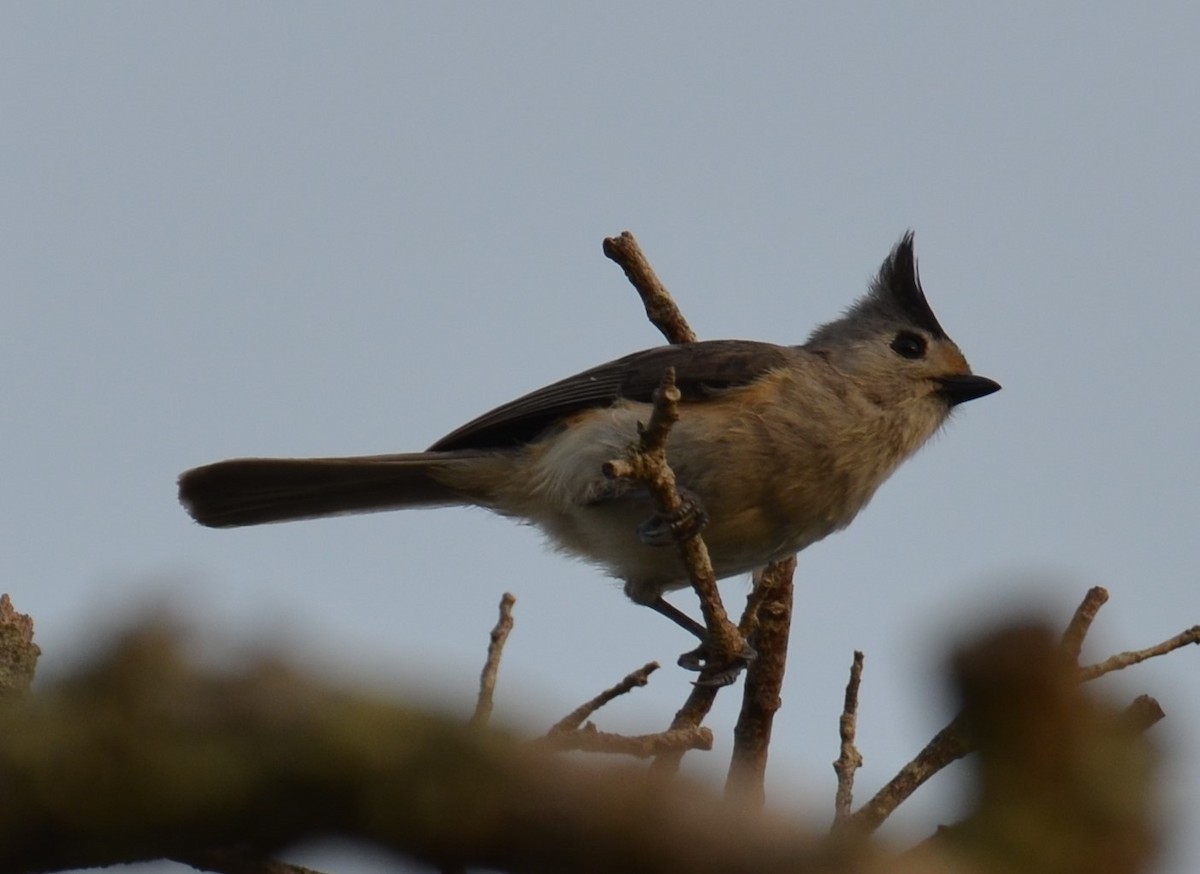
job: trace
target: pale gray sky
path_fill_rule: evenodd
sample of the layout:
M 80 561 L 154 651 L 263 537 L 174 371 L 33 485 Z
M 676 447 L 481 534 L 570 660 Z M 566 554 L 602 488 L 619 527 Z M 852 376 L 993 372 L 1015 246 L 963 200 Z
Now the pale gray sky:
M 775 796 L 825 814 L 832 805 L 837 713 L 853 648 L 865 649 L 859 792 L 865 799 L 926 741 L 949 714 L 937 673 L 946 642 L 1032 598 L 1063 623 L 1089 584 L 1111 589 L 1089 655 L 1148 645 L 1200 620 L 1196 392 L 1200 178 L 1197 169 L 1200 7 L 1185 3 L 958 4 L 811 4 L 7 4 L 0 42 L 0 368 L 4 375 L 3 587 L 36 621 L 47 673 L 58 670 L 127 611 L 164 600 L 197 619 L 214 648 L 265 640 L 341 676 L 361 676 L 468 711 L 498 596 L 508 588 L 521 600 L 499 687 L 499 718 L 535 731 L 650 658 L 669 664 L 690 641 L 585 566 L 544 551 L 535 533 L 476 511 L 390 514 L 235 531 L 209 531 L 190 523 L 174 499 L 180 470 L 231 455 L 324 455 L 418 450 L 471 416 L 532 387 L 659 341 L 619 271 L 599 253 L 602 236 L 632 229 L 701 335 L 797 342 L 852 301 L 904 229 L 915 228 L 924 284 L 938 316 L 980 372 L 1001 381 L 1005 391 L 962 409 L 949 429 L 890 481 L 854 526 L 801 556 L 790 670 L 770 768 Z M 1173 751 L 1166 783 L 1183 826 L 1162 870 L 1200 868 L 1200 709 L 1194 652 L 1133 670 L 1115 690 L 1156 694 L 1170 716 L 1155 732 Z M 605 728 L 643 732 L 665 727 L 691 678 L 672 666 L 600 716 Z M 957 781 L 951 773 L 919 793 L 892 832 L 921 835 L 950 813 Z M 725 694 L 710 721 L 722 743 L 695 772 L 723 774 L 738 696 Z M 740 605 L 744 582 L 723 586 Z

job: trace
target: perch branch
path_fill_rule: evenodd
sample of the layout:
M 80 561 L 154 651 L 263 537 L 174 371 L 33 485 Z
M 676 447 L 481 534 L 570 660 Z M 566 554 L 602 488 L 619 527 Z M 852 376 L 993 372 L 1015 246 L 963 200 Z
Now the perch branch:
M 650 491 L 658 511 L 669 516 L 678 515 L 683 507 L 674 474 L 666 459 L 666 442 L 672 426 L 678 421 L 680 393 L 675 384 L 674 368 L 667 368 L 658 389 L 654 391 L 652 412 L 648 423 L 640 427 L 640 439 L 623 459 L 609 461 L 604 466 L 604 474 L 611 478 L 630 478 L 644 483 Z M 700 533 L 696 533 L 678 540 L 676 545 L 693 587 L 699 598 L 713 656 L 710 663 L 722 669 L 736 660 L 745 650 L 745 642 L 738 630 L 729 619 L 721 600 L 708 551 Z

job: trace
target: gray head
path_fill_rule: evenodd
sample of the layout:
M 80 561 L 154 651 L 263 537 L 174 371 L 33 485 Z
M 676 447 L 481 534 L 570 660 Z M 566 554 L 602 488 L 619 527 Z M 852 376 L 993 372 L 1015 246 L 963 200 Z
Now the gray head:
M 916 398 L 936 397 L 950 406 L 995 392 L 1001 387 L 992 380 L 973 375 L 963 354 L 943 329 L 929 305 L 920 284 L 911 231 L 905 234 L 885 259 L 867 294 L 855 303 L 842 317 L 816 329 L 803 347 L 825 358 L 836 368 L 854 379 L 868 392 L 884 402 Z

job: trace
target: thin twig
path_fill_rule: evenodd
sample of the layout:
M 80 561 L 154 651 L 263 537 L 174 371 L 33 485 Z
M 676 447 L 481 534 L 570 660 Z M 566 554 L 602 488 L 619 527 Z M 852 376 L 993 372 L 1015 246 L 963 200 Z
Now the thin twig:
M 514 624 L 512 609 L 516 600 L 513 594 L 505 592 L 499 602 L 499 617 L 497 623 L 491 632 L 485 664 L 481 672 L 480 685 L 476 707 L 469 724 L 473 727 L 482 727 L 488 723 L 494 704 L 494 694 L 503 648 Z
M 761 807 L 765 802 L 765 775 L 774 716 L 782 704 L 781 693 L 786 666 L 793 599 L 793 576 L 797 559 L 793 556 L 785 560 L 772 563 L 755 574 L 755 591 L 763 594 L 749 599 L 742 623 L 755 629 L 749 645 L 759 654 L 747 667 L 742 706 L 734 731 L 734 744 L 725 790 L 727 797 L 735 797 L 741 802 Z
M 653 661 L 627 675 L 617 684 L 602 692 L 570 713 L 559 721 L 548 731 L 547 736 L 575 731 L 595 712 L 609 702 L 635 688 L 647 685 L 650 674 L 660 667 L 658 662 Z
M 589 722 L 583 729 L 553 732 L 534 741 L 534 748 L 562 751 L 572 750 L 588 752 L 626 755 L 642 758 L 649 758 L 671 752 L 683 753 L 689 750 L 712 750 L 713 736 L 711 730 L 705 727 L 691 726 L 652 734 L 633 736 L 599 731 Z
M 1137 664 L 1151 658 L 1164 655 L 1182 647 L 1200 643 L 1200 625 L 1194 626 L 1163 642 L 1145 649 L 1125 652 L 1114 655 L 1100 663 L 1080 668 L 1080 680 L 1086 682 L 1115 671 Z
M 843 711 L 839 721 L 840 755 L 833 765 L 837 778 L 837 788 L 835 798 L 835 813 L 833 826 L 836 831 L 851 814 L 855 773 L 863 764 L 863 759 L 855 743 L 859 700 L 859 694 L 864 662 L 864 652 L 855 650 L 845 694 Z
M 931 777 L 947 765 L 971 752 L 973 747 L 967 735 L 964 719 L 960 713 L 927 744 L 924 749 L 864 805 L 843 821 L 844 825 L 866 835 L 875 831 L 898 806 Z
M 1108 601 L 1109 593 L 1105 588 L 1097 586 L 1090 589 L 1077 609 L 1063 634 L 1061 645 L 1065 654 L 1070 658 L 1073 663 L 1078 663 L 1084 640 L 1099 610 Z
M 629 280 L 641 297 L 649 319 L 671 344 L 696 342 L 697 338 L 663 284 L 656 275 L 633 235 L 626 230 L 617 237 L 604 238 L 603 245 L 604 254 L 620 266 Z

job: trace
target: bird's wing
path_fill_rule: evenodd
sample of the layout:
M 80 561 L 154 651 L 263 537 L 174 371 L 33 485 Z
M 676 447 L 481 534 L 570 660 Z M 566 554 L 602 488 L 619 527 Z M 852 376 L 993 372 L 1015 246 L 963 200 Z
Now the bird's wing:
M 676 382 L 685 401 L 701 400 L 721 390 L 753 382 L 767 372 L 785 365 L 801 352 L 795 348 L 759 342 L 739 340 L 718 340 L 656 347 L 614 360 L 534 391 L 477 417 L 434 443 L 429 451 L 506 448 L 527 442 L 564 417 L 585 409 L 609 406 L 620 399 L 649 402 L 667 367 L 675 367 Z

